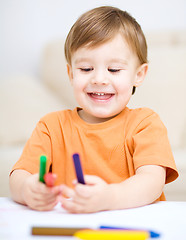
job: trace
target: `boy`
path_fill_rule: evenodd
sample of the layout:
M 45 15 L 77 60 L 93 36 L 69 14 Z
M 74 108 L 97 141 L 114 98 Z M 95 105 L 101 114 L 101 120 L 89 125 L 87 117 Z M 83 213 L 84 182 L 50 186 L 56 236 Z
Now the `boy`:
M 127 108 L 127 104 L 136 87 L 141 85 L 146 75 L 148 69 L 146 40 L 139 24 L 128 13 L 113 7 L 105 6 L 88 11 L 79 18 L 70 30 L 65 43 L 65 54 L 67 62 L 67 70 L 79 107 L 73 110 L 67 110 L 48 114 L 39 121 L 31 137 L 28 141 L 19 160 L 13 168 L 10 177 L 10 189 L 14 200 L 37 210 L 50 210 L 60 201 L 62 205 L 67 211 L 75 213 L 85 213 L 106 210 L 121 209 L 137 207 L 152 203 L 159 200 L 165 200 L 163 189 L 165 184 L 176 179 L 178 175 L 167 136 L 166 130 L 158 115 L 148 108 L 132 109 Z M 48 156 L 48 172 L 50 168 L 58 176 L 55 187 L 50 188 L 38 181 L 39 157 L 42 153 Z M 85 185 L 79 184 L 74 180 L 75 176 L 72 159 L 73 152 L 79 152 L 85 176 Z

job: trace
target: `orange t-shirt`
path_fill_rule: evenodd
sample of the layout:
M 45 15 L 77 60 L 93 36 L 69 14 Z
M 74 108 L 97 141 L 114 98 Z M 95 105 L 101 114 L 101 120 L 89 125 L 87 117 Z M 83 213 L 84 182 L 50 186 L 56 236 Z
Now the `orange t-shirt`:
M 78 114 L 78 108 L 50 113 L 45 116 L 39 121 L 30 138 L 27 142 L 20 158 L 11 171 L 18 169 L 23 169 L 33 174 L 39 172 L 39 161 L 40 155 L 46 155 L 48 159 L 47 169 L 52 165 L 52 171 L 58 175 L 56 184 L 64 183 L 72 187 L 72 180 L 76 178 L 72 158 L 73 153 L 80 153 L 81 162 L 84 174 L 93 175 L 97 175 L 103 179 L 108 183 L 118 183 L 134 175 L 137 168 L 144 165 L 159 165 L 167 168 L 166 183 L 173 181 L 178 177 L 178 173 L 176 167 L 167 135 L 167 131 L 157 114 L 148 108 L 130 109 L 126 107 L 119 115 L 105 122 L 97 124 L 90 124 L 83 121 Z M 163 193 L 159 200 L 165 200 Z

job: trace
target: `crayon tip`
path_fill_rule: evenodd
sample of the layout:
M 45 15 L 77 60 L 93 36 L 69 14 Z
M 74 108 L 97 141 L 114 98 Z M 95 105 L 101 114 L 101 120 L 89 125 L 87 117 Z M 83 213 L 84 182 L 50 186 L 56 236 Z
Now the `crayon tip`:
M 40 161 L 44 162 L 45 160 L 46 162 L 47 158 L 45 155 L 41 155 L 40 157 Z
M 160 236 L 160 234 L 156 232 L 150 231 L 149 230 L 150 237 L 153 238 L 159 238 Z

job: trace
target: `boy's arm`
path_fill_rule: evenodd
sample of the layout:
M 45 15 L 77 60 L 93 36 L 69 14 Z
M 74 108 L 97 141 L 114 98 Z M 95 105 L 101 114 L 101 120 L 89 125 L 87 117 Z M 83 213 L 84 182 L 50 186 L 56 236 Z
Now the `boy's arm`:
M 164 167 L 153 165 L 147 165 L 138 168 L 135 175 L 120 183 L 110 184 L 105 183 L 103 180 L 95 176 L 85 176 L 86 185 L 78 184 L 76 185 L 75 190 L 71 189 L 66 186 L 63 186 L 63 193 L 68 197 L 73 199 L 70 201 L 63 198 L 62 200 L 62 204 L 65 209 L 70 212 L 95 212 L 103 210 L 111 210 L 131 208 L 142 206 L 149 204 L 155 201 L 162 193 L 165 182 L 166 175 L 166 171 Z
M 13 200 L 19 203 L 26 205 L 26 203 L 24 199 L 23 198 L 23 188 L 24 182 L 25 182 L 27 178 L 31 176 L 31 173 L 28 172 L 24 170 L 14 170 L 11 174 L 9 178 L 9 180 L 10 192 Z
M 158 199 L 162 193 L 165 184 L 166 174 L 166 168 L 160 166 L 152 165 L 148 165 L 137 168 L 135 175 L 122 182 L 118 184 L 113 184 L 110 186 L 112 189 L 111 191 L 113 194 L 112 200 L 110 204 L 112 210 L 113 209 L 131 208 L 136 207 L 143 206 L 151 203 Z

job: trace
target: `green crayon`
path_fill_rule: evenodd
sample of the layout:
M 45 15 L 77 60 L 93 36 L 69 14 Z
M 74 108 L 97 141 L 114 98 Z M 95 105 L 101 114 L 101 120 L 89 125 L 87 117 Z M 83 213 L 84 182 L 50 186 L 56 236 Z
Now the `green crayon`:
M 46 172 L 46 167 L 47 157 L 45 155 L 41 155 L 43 156 L 40 156 L 40 168 L 39 177 L 39 181 L 45 183 L 44 178 L 44 176 Z

